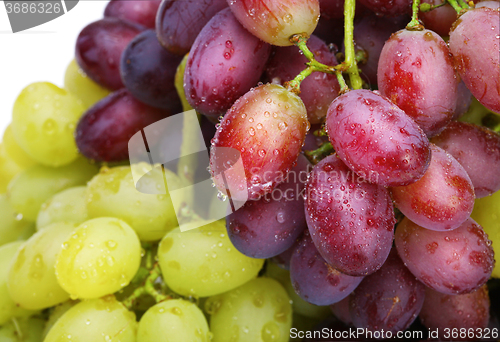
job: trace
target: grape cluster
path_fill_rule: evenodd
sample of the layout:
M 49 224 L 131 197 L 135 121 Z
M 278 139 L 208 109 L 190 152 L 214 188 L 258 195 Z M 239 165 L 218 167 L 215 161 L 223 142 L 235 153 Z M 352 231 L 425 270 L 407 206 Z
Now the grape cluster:
M 0 342 L 157 342 L 244 342 L 331 341 L 315 331 L 345 332 L 357 327 L 369 332 L 421 332 L 417 340 L 426 340 L 428 329 L 439 329 L 438 340 L 498 339 L 500 268 L 495 262 L 494 250 L 500 248 L 500 10 L 497 1 L 476 2 L 420 0 L 281 0 L 110 0 L 103 18 L 83 28 L 76 42 L 75 58 L 67 68 L 63 88 L 47 82 L 36 82 L 23 89 L 14 104 L 11 122 L 0 143 Z M 205 147 L 211 151 L 201 163 L 190 157 L 158 165 L 154 161 L 189 149 L 190 127 L 186 120 L 167 137 L 154 123 L 194 108 L 198 116 Z M 133 136 L 148 132 L 146 160 L 129 162 Z M 186 191 L 181 197 L 176 190 L 211 178 L 215 192 L 213 198 Z M 221 200 L 242 205 L 212 220 Z M 188 206 L 195 201 L 204 202 L 201 212 Z M 234 158 L 243 172 L 236 173 Z M 363 335 L 353 340 L 372 340 Z

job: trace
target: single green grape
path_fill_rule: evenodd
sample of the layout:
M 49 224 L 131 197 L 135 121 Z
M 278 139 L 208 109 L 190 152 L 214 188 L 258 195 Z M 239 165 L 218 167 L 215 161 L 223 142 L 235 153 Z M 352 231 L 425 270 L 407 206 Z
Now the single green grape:
M 168 335 L 168 342 L 210 342 L 210 333 L 206 319 L 201 310 L 194 304 L 188 301 L 181 299 L 174 299 L 164 301 L 149 308 L 140 320 L 138 327 L 137 342 L 155 342 L 164 340 Z
M 12 206 L 7 198 L 6 194 L 0 194 L 0 246 L 10 242 L 22 239 L 27 238 L 35 232 L 33 223 L 23 219 L 22 215 L 18 215 L 16 211 Z
M 265 275 L 278 281 L 286 290 L 292 302 L 293 312 L 314 319 L 321 320 L 331 316 L 332 312 L 329 306 L 319 306 L 309 303 L 300 297 L 295 291 L 291 282 L 290 273 L 289 271 L 281 268 L 272 262 L 268 262 Z
M 11 124 L 6 129 L 4 133 L 2 141 L 6 152 L 12 159 L 12 160 L 23 168 L 26 168 L 35 165 L 36 163 L 18 144 L 15 140 L 12 130 Z
M 209 298 L 205 305 L 205 309 L 210 315 L 210 329 L 213 334 L 213 342 L 228 342 L 232 341 L 245 342 L 288 342 L 290 329 L 292 325 L 292 310 L 289 297 L 285 289 L 276 280 L 264 277 L 255 279 L 242 286 L 220 295 Z
M 62 191 L 56 194 L 43 204 L 42 205 L 37 217 L 36 226 L 37 230 L 38 230 L 52 223 L 65 221 L 79 224 L 89 219 L 87 212 L 86 204 L 84 195 L 86 188 L 85 186 L 77 186 Z
M 207 224 L 203 222 L 193 222 L 194 226 L 206 224 L 200 228 L 182 232 L 177 228 L 166 234 L 159 245 L 158 254 L 159 263 L 165 283 L 176 293 L 186 296 L 206 297 L 225 292 L 237 287 L 256 277 L 263 264 L 264 260 L 247 257 L 238 251 L 231 243 L 227 234 L 224 219 Z
M 185 95 L 184 86 L 184 77 L 185 69 L 189 54 L 186 54 L 177 68 L 175 76 L 175 87 L 181 101 L 182 105 L 184 111 L 188 111 L 193 109 L 193 108 L 188 102 Z
M 135 314 L 129 311 L 111 295 L 101 298 L 82 301 L 72 307 L 62 315 L 52 327 L 45 338 L 44 342 L 112 342 L 136 342 L 137 325 Z
M 79 119 L 85 110 L 80 100 L 67 91 L 47 82 L 38 82 L 28 86 L 23 90 L 14 103 L 12 125 L 12 131 L 15 139 L 19 145 L 32 159 L 41 164 L 54 167 L 69 164 L 77 158 L 78 152 L 74 137 L 74 132 Z
M 45 338 L 50 330 L 53 326 L 59 319 L 61 317 L 70 309 L 74 306 L 79 303 L 79 301 L 73 300 L 68 300 L 64 302 L 52 308 L 52 309 L 49 316 L 44 328 L 42 336 Z
M 9 182 L 19 173 L 24 169 L 14 161 L 7 153 L 3 144 L 4 143 L 0 143 L 0 194 L 6 193 Z
M 88 180 L 97 172 L 97 168 L 84 158 L 79 158 L 71 164 L 55 168 L 39 165 L 33 166 L 23 171 L 14 179 L 9 183 L 8 190 L 8 197 L 15 210 L 22 215 L 28 221 L 35 222 L 42 204 L 55 194 L 65 189 L 80 185 L 85 185 Z
M 17 241 L 6 244 L 0 247 L 0 326 L 6 323 L 13 317 L 26 317 L 35 313 L 35 311 L 27 310 L 16 305 L 16 304 L 9 294 L 7 286 L 7 279 L 9 267 L 17 251 L 24 242 L 22 241 Z
M 53 224 L 38 232 L 28 239 L 24 245 L 18 250 L 13 260 L 9 271 L 7 283 L 10 295 L 15 302 L 24 308 L 35 310 L 47 308 L 63 302 L 69 299 L 69 295 L 59 284 L 57 280 L 54 267 L 56 259 L 62 248 L 62 243 L 67 240 L 77 225 L 71 223 L 59 222 Z
M 89 108 L 90 107 L 103 98 L 110 94 L 110 91 L 94 82 L 81 70 L 75 60 L 73 59 L 68 66 L 65 73 L 64 82 L 64 88 L 81 100 L 85 108 Z
M 110 168 L 104 167 L 88 184 L 85 196 L 87 203 L 88 216 L 92 218 L 108 216 L 121 219 L 128 223 L 136 232 L 142 241 L 153 241 L 161 239 L 168 232 L 179 225 L 169 194 L 153 194 L 165 186 L 161 168 L 155 168 L 141 179 L 141 192 L 136 189 L 132 175 L 130 165 Z M 168 179 L 169 186 L 176 184 L 180 187 L 180 180 L 172 171 L 165 169 L 165 175 Z M 145 163 L 134 164 L 134 167 L 141 167 Z
M 139 268 L 141 260 L 141 245 L 136 233 L 126 222 L 115 218 L 109 218 L 104 217 L 90 220 L 80 224 L 70 237 L 62 243 L 62 250 L 56 260 L 56 271 L 57 279 L 63 289 L 70 293 L 73 299 L 80 298 L 86 299 L 101 297 L 116 292 L 130 283 Z
M 492 247 L 496 256 L 500 255 L 500 190 L 489 196 L 477 199 L 476 199 L 473 211 L 471 215 L 471 218 L 481 225 L 488 236 L 492 243 Z M 497 261 L 492 272 L 492 277 L 500 278 L 500 262 Z
M 0 342 L 43 342 L 43 329 L 46 321 L 39 317 L 29 317 L 31 318 L 17 319 L 6 324 L 0 328 Z

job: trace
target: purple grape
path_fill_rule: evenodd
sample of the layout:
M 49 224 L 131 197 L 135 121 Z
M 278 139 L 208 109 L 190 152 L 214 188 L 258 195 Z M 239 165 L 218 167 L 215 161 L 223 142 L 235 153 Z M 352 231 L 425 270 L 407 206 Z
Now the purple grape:
M 270 45 L 264 43 L 244 29 L 234 16 L 230 9 L 225 9 L 213 17 L 200 33 L 194 43 L 189 55 L 184 74 L 184 88 L 187 100 L 195 109 L 208 116 L 217 117 L 225 114 L 235 101 L 257 84 L 263 71 L 271 50 Z
M 156 14 L 162 0 L 138 0 L 134 1 L 128 0 L 111 0 L 106 6 L 104 14 L 105 17 L 113 17 L 137 23 L 147 28 L 154 29 L 155 27 Z
M 169 51 L 182 56 L 189 52 L 193 43 L 200 32 L 212 17 L 220 11 L 228 6 L 226 0 L 163 0 L 158 10 L 156 21 L 156 30 L 159 42 Z
M 380 55 L 378 70 L 378 86 L 381 94 L 387 97 L 413 119 L 424 131 L 429 136 L 436 135 L 450 122 L 454 114 L 458 99 L 457 87 L 460 79 L 456 76 L 448 47 L 442 38 L 432 31 L 427 30 L 417 31 L 402 30 L 393 34 L 385 44 Z
M 323 73 L 314 73 L 302 82 L 300 88 L 300 97 L 303 101 L 306 107 L 308 115 L 308 119 L 311 124 L 315 124 L 323 122 L 330 104 L 338 95 L 340 88 L 335 75 Z M 270 59 L 266 69 L 267 78 L 275 83 L 283 84 L 295 78 L 301 71 L 305 69 L 305 65 L 308 61 L 301 51 L 295 46 L 289 47 L 279 47 L 275 49 L 274 56 Z M 314 55 L 317 61 L 327 65 L 338 65 L 337 59 L 324 42 L 312 34 L 307 43 L 308 47 Z
M 396 206 L 404 215 L 417 224 L 430 230 L 443 231 L 452 230 L 460 226 L 470 215 L 473 209 L 475 196 L 473 185 L 467 173 L 457 160 L 451 155 L 435 145 L 431 144 L 432 156 L 430 165 L 424 176 L 418 181 L 410 185 L 391 188 L 391 194 Z
M 79 151 L 86 157 L 92 160 L 110 162 L 122 161 L 128 159 L 128 142 L 133 135 L 145 127 L 168 116 L 169 112 L 148 106 L 138 101 L 127 90 L 123 89 L 111 94 L 98 102 L 85 113 L 81 118 L 76 129 L 76 141 Z
M 335 317 L 348 326 L 352 326 L 353 323 L 352 318 L 350 312 L 350 301 L 352 294 L 351 292 L 351 294 L 340 301 L 331 305 L 330 307 Z
M 338 302 L 348 296 L 359 284 L 364 277 L 355 277 L 343 274 L 327 263 L 319 253 L 316 248 L 308 233 L 306 232 L 292 255 L 290 263 L 290 275 L 292 284 L 296 292 L 301 298 L 310 303 L 317 305 L 329 305 Z
M 334 154 L 320 161 L 313 169 L 306 184 L 306 200 L 305 204 L 307 224 L 313 240 L 319 252 L 330 265 L 343 273 L 354 276 L 368 275 L 379 269 L 385 261 L 390 251 L 392 245 L 395 220 L 392 203 L 387 189 L 381 186 L 369 183 L 366 179 L 357 175 L 352 171 L 339 159 Z
M 457 87 L 458 97 L 455 112 L 453 116 L 452 120 L 457 120 L 467 112 L 472 102 L 472 98 L 473 98 L 472 94 L 468 88 L 466 86 L 462 80 L 458 85 Z
M 302 232 L 307 228 L 304 211 L 304 200 L 302 195 L 309 170 L 312 166 L 303 155 L 299 155 L 296 166 L 288 173 L 287 180 L 257 201 L 251 200 L 246 202 L 241 208 L 227 216 L 226 222 L 229 237 L 234 246 L 242 253 L 253 258 L 269 258 L 284 252 L 291 247 Z
M 413 183 L 422 177 L 427 169 L 431 155 L 428 140 L 423 132 L 411 118 L 387 99 L 368 90 L 353 90 L 336 98 L 329 107 L 326 123 L 326 127 L 331 142 L 338 155 L 354 172 L 374 183 L 386 186 L 404 185 Z
M 456 21 L 451 29 L 449 43 L 450 50 L 453 55 L 454 64 L 466 86 L 480 103 L 493 112 L 500 113 L 500 60 L 499 56 L 500 44 L 500 10 L 484 7 L 483 8 L 473 9 L 466 12 Z
M 425 298 L 424 303 L 419 315 L 422 324 L 428 328 L 434 331 L 438 330 L 440 340 L 445 340 L 445 329 L 453 330 L 458 329 L 459 335 L 453 338 L 453 341 L 466 341 L 481 340 L 478 334 L 466 335 L 460 334 L 460 329 L 467 329 L 467 332 L 471 331 L 478 332 L 488 327 L 490 303 L 487 286 L 483 286 L 471 293 L 458 295 L 448 295 L 426 288 Z
M 321 39 L 331 46 L 335 51 L 336 53 L 337 47 L 342 46 L 344 37 L 344 24 L 343 20 L 335 19 L 328 19 L 321 15 L 316 28 L 314 31 L 314 35 Z M 329 44 L 335 44 L 332 46 Z
M 412 0 L 358 0 L 361 4 L 369 9 L 379 16 L 390 17 L 394 17 L 399 16 L 405 14 L 410 14 L 411 10 Z
M 104 18 L 88 25 L 82 30 L 77 38 L 75 56 L 77 62 L 84 72 L 92 79 L 99 84 L 112 90 L 118 90 L 124 86 L 120 76 L 120 64 L 121 54 L 131 40 L 145 28 L 134 23 L 116 18 Z
M 298 242 L 296 241 L 292 246 L 283 252 L 271 258 L 270 260 L 281 268 L 287 270 L 291 269 L 290 268 L 290 259 L 294 252 L 297 247 Z
M 469 218 L 458 228 L 450 231 L 442 232 L 430 230 L 419 226 L 405 217 L 397 226 L 395 234 L 395 243 L 400 257 L 411 272 L 423 283 L 434 290 L 442 293 L 452 295 L 469 293 L 481 287 L 490 277 L 494 263 L 494 253 L 487 235 L 475 221 Z
M 475 198 L 485 197 L 492 194 L 500 189 L 500 175 L 498 171 L 500 168 L 500 136 L 496 133 L 484 127 L 462 122 L 452 122 L 447 126 L 445 130 L 431 140 L 435 144 L 451 154 L 463 167 L 467 173 L 474 187 Z
M 324 17 L 328 19 L 342 19 L 344 16 L 344 1 L 340 0 L 319 0 L 321 17 Z
M 365 278 L 352 294 L 350 298 L 350 313 L 353 321 L 353 325 L 358 328 L 366 328 L 372 331 L 379 331 L 381 330 L 395 332 L 407 329 L 416 318 L 420 311 L 424 302 L 425 292 L 425 286 L 417 280 L 413 274 L 407 269 L 401 260 L 395 248 L 393 248 L 389 256 L 381 269 Z
M 126 87 L 132 95 L 142 102 L 151 106 L 168 110 L 173 113 L 177 113 L 182 112 L 182 106 L 174 84 L 176 71 L 183 57 L 171 53 L 164 49 L 159 43 L 153 30 L 147 30 L 136 36 L 129 44 L 122 54 L 120 68 L 122 80 Z

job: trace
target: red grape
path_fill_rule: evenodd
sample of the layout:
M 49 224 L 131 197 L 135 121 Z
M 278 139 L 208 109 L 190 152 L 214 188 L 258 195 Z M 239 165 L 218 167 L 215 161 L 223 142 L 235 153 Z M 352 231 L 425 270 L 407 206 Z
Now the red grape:
M 269 192 L 279 183 L 283 182 L 287 174 L 297 159 L 309 128 L 305 106 L 298 96 L 279 85 L 268 84 L 252 89 L 235 102 L 223 118 L 212 142 L 210 165 L 212 177 L 219 190 L 226 193 L 226 189 L 233 191 L 230 195 L 233 199 L 246 199 L 248 193 L 248 198 L 255 199 Z M 238 177 L 237 170 L 227 170 L 232 159 L 239 159 L 232 154 L 235 150 L 240 153 L 245 178 Z M 224 180 L 221 173 L 227 178 Z
M 410 0 L 359 0 L 360 3 L 372 11 L 379 16 L 393 17 L 405 14 L 410 14 L 412 1 Z
M 105 17 L 113 17 L 129 21 L 140 24 L 148 28 L 154 29 L 155 27 L 156 14 L 162 0 L 142 0 L 138 1 L 122 0 L 111 0 L 106 6 L 104 14 Z
M 271 44 L 281 46 L 290 46 L 294 44 L 288 39 L 295 34 L 305 33 L 309 35 L 313 32 L 317 25 L 320 13 L 319 0 L 285 0 L 281 1 L 269 0 L 227 0 L 230 7 L 236 17 L 247 30 L 264 41 Z
M 468 293 L 482 286 L 490 277 L 494 263 L 494 253 L 487 235 L 476 222 L 469 218 L 458 228 L 450 231 L 442 232 L 430 230 L 419 226 L 405 217 L 397 226 L 395 234 L 395 243 L 400 257 L 412 273 L 422 282 L 429 287 L 439 292 L 452 295 Z
M 418 181 L 410 185 L 390 188 L 396 206 L 404 215 L 417 224 L 428 229 L 439 231 L 445 231 L 457 228 L 469 217 L 473 209 L 475 196 L 473 186 L 467 173 L 457 160 L 451 155 L 435 145 L 431 144 L 432 156 L 430 165 L 424 176 Z
M 353 90 L 336 98 L 329 107 L 326 123 L 329 138 L 338 155 L 353 171 L 374 183 L 387 186 L 404 185 L 412 183 L 421 178 L 427 169 L 430 159 L 429 143 L 424 133 L 411 118 L 387 99 L 368 90 Z
M 236 100 L 257 84 L 263 71 L 271 50 L 271 46 L 263 42 L 248 32 L 236 19 L 229 9 L 223 9 L 210 20 L 197 37 L 191 49 L 185 70 L 184 79 L 184 89 L 188 102 L 198 111 L 208 116 L 217 117 L 224 115 Z
M 432 9 L 431 11 L 419 13 L 419 18 L 424 24 L 426 28 L 435 32 L 441 36 L 448 36 L 453 23 L 457 18 L 457 12 L 452 8 L 450 4 L 446 3 L 445 5 L 437 8 Z M 442 0 L 422 0 L 422 3 L 427 3 L 434 6 L 442 4 Z
M 343 162 L 334 155 L 330 155 L 317 164 L 311 172 L 306 185 L 306 219 L 311 236 L 319 252 L 331 266 L 346 274 L 354 276 L 366 275 L 374 272 L 380 268 L 388 256 L 392 245 L 395 220 L 392 203 L 387 189 L 381 186 L 369 183 L 349 169 Z
M 454 114 L 458 98 L 457 87 L 459 80 L 454 71 L 451 56 L 444 40 L 435 33 L 429 30 L 415 31 L 402 30 L 393 34 L 385 44 L 380 55 L 378 70 L 378 84 L 381 94 L 389 98 L 418 124 L 429 137 L 438 133 L 450 122 Z
M 491 111 L 500 113 L 500 60 L 499 56 L 500 44 L 500 9 L 482 8 L 469 10 L 456 21 L 451 29 L 449 43 L 450 50 L 453 55 L 453 61 L 463 81 L 478 101 Z
M 81 31 L 77 39 L 75 57 L 77 62 L 84 72 L 92 79 L 99 84 L 112 90 L 116 90 L 123 87 L 119 69 L 120 65 L 121 54 L 131 40 L 145 28 L 132 22 L 114 18 L 104 18 L 88 25 Z

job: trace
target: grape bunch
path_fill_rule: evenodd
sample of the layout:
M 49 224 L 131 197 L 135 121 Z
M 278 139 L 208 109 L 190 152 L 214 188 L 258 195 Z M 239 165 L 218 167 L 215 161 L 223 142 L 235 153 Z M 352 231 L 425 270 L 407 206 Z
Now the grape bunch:
M 500 250 L 500 14 L 498 1 L 344 0 L 110 0 L 101 19 L 83 28 L 75 42 L 75 59 L 68 64 L 63 87 L 39 81 L 24 88 L 13 105 L 12 120 L 0 143 L 0 342 L 157 342 L 210 342 L 365 341 L 403 337 L 409 340 L 497 340 L 500 327 L 500 270 L 493 253 Z M 165 133 L 158 122 L 195 109 L 204 146 L 193 146 L 190 139 L 195 133 L 187 120 Z M 133 160 L 133 137 L 148 134 L 145 160 Z M 178 190 L 211 179 L 214 194 Z M 157 163 L 189 150 L 189 157 Z M 217 213 L 221 200 L 227 204 L 227 212 Z M 353 339 L 349 332 L 357 329 L 365 332 Z M 203 158 L 194 158 L 195 151 L 207 151 Z

